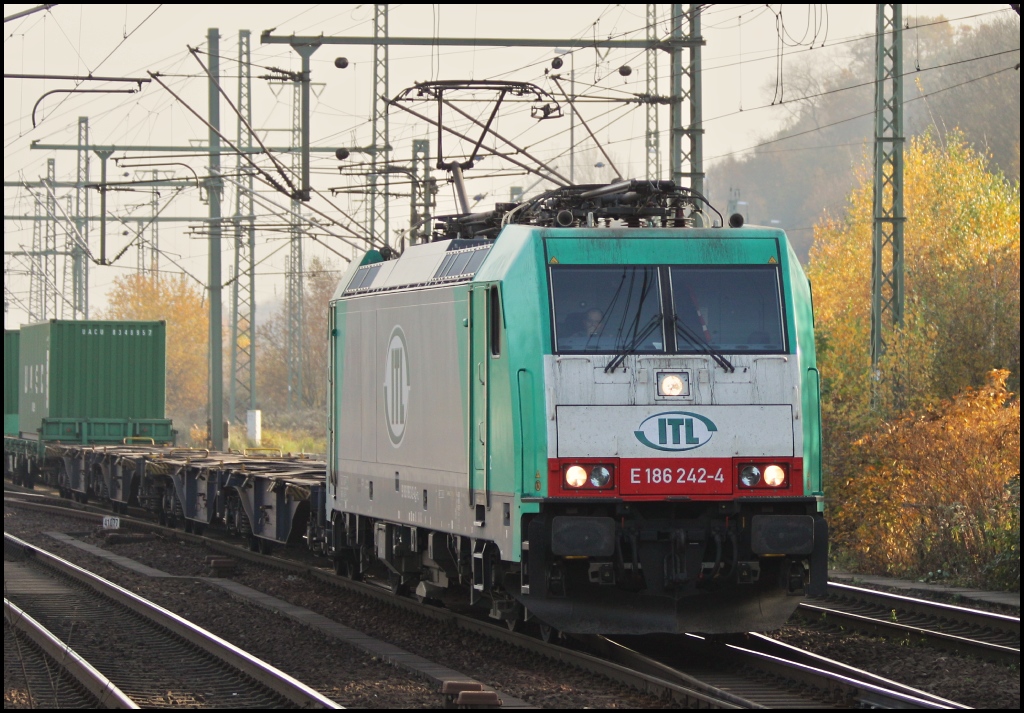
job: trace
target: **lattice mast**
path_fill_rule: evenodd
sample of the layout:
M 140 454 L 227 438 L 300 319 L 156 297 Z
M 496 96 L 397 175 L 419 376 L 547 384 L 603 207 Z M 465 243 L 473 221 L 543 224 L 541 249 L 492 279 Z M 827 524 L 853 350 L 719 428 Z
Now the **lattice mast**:
M 904 317 L 904 206 L 903 173 L 904 168 L 902 26 L 901 4 L 878 4 L 876 18 L 876 61 L 874 173 L 872 244 L 872 293 L 871 348 L 872 366 L 876 368 L 887 347 L 886 337 L 895 328 L 902 326 Z
M 671 136 L 671 178 L 678 186 L 686 186 L 704 194 L 704 181 L 702 139 L 703 135 L 701 95 L 701 50 L 702 44 L 700 14 L 702 6 L 692 3 L 684 13 L 682 4 L 673 4 L 671 29 L 672 49 Z M 689 104 L 689 123 L 685 124 L 684 107 Z M 688 57 L 683 56 L 688 48 Z
M 660 142 L 659 123 L 659 105 L 654 100 L 658 93 L 658 50 L 652 46 L 645 50 L 646 64 L 646 135 L 647 179 L 656 180 L 661 178 Z M 652 42 L 657 41 L 657 4 L 646 4 L 647 26 L 647 39 Z
M 374 24 L 373 67 L 374 71 L 372 128 L 373 132 L 372 151 L 372 166 L 370 178 L 370 209 L 369 222 L 371 245 L 390 246 L 389 226 L 389 208 L 388 201 L 390 178 L 386 170 L 389 143 L 388 106 L 389 97 L 388 76 L 388 4 L 374 4 Z
M 239 155 L 236 160 L 236 208 L 233 220 L 235 251 L 235 271 L 232 289 L 232 339 L 230 372 L 232 376 L 229 397 L 229 411 L 235 421 L 244 422 L 246 409 L 256 409 L 256 343 L 254 290 L 255 286 L 254 262 L 255 240 L 254 205 L 254 177 L 243 158 Z M 253 138 L 246 127 L 252 125 L 251 74 L 251 55 L 250 30 L 240 30 L 238 41 L 239 70 L 237 100 L 236 145 L 243 151 L 252 150 Z
M 286 340 L 288 377 L 288 407 L 293 410 L 302 404 L 303 380 L 304 296 L 302 231 L 301 216 L 302 205 L 298 195 L 293 195 L 291 202 L 290 249 L 286 265 L 286 294 L 287 336 Z M 296 185 L 301 185 L 302 155 L 299 149 L 302 143 L 302 76 L 293 80 L 292 129 L 291 133 L 292 167 Z

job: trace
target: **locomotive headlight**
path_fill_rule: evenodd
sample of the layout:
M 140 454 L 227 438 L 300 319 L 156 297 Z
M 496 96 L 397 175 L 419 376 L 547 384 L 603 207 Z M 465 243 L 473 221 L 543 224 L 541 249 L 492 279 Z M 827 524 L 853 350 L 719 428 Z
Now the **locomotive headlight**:
M 786 479 L 785 472 L 779 465 L 769 465 L 764 470 L 764 474 L 763 475 L 765 484 L 774 487 L 779 487 L 783 485 Z
M 611 471 L 608 467 L 601 465 L 597 465 L 592 469 L 589 481 L 591 486 L 598 488 L 602 488 L 608 485 L 611 479 Z
M 667 396 L 672 397 L 684 395 L 688 393 L 686 374 L 672 373 L 662 373 L 658 375 L 658 394 L 661 396 Z
M 587 471 L 582 467 L 578 465 L 573 465 L 565 470 L 565 481 L 568 486 L 574 488 L 581 488 L 587 483 L 588 477 Z
M 740 471 L 740 484 L 746 487 L 754 487 L 761 481 L 761 472 L 759 468 L 753 465 L 747 465 Z M 770 466 L 776 468 L 778 466 Z

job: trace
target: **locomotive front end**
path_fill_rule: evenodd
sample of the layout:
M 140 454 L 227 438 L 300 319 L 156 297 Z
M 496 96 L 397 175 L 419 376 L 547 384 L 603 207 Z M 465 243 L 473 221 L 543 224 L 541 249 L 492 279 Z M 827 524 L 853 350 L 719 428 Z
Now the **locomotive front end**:
M 819 409 L 809 286 L 781 231 L 749 228 L 736 230 L 549 230 L 544 239 L 550 303 L 551 349 L 543 358 L 547 432 L 546 491 L 522 499 L 540 506 L 524 527 L 522 605 L 553 627 L 573 632 L 630 633 L 689 631 L 711 633 L 776 629 L 788 619 L 802 595 L 823 593 L 826 577 L 827 541 L 819 463 Z

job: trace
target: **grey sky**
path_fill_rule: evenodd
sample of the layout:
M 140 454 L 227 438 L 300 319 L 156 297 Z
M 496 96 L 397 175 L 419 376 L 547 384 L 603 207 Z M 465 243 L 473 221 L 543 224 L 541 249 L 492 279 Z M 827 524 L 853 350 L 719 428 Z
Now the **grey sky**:
M 254 125 L 268 144 L 285 146 L 289 137 L 291 88 L 259 79 L 273 68 L 298 70 L 299 58 L 288 46 L 259 44 L 260 32 L 274 27 L 276 34 L 372 36 L 373 5 L 66 5 L 4 24 L 5 72 L 145 77 L 147 71 L 159 72 L 179 97 L 205 116 L 208 84 L 187 46 L 206 51 L 207 28 L 219 28 L 225 91 L 234 99 L 238 31 L 252 31 Z M 703 14 L 704 103 L 706 168 L 712 169 L 715 157 L 749 148 L 782 125 L 787 113 L 770 105 L 780 66 L 810 52 L 832 62 L 846 41 L 874 32 L 874 5 L 712 5 Z M 71 87 L 73 83 L 4 79 L 4 181 L 33 181 L 45 175 L 47 158 L 55 158 L 58 180 L 74 180 L 75 152 L 29 150 L 30 143 L 75 144 L 78 116 L 89 116 L 91 143 L 139 146 L 205 144 L 208 129 L 155 81 L 136 94 L 54 94 L 40 101 L 33 130 L 32 109 L 45 91 Z M 644 36 L 644 5 L 391 5 L 388 28 L 392 36 L 599 38 Z M 311 127 L 314 146 L 367 146 L 371 144 L 372 48 L 327 46 L 312 55 L 312 80 L 316 84 Z M 544 73 L 555 53 L 545 49 L 392 47 L 389 95 L 427 79 L 512 79 L 533 82 L 553 92 L 557 91 Z M 639 51 L 619 49 L 602 52 L 587 47 L 565 58 L 564 76 L 574 67 L 577 95 L 622 98 L 645 91 L 645 58 Z M 625 177 L 643 176 L 646 167 L 644 110 L 635 104 L 588 102 L 580 108 Z M 499 115 L 496 127 L 542 159 L 568 173 L 569 118 L 538 123 L 527 118 L 523 104 Z M 205 280 L 208 243 L 189 234 L 188 223 L 165 223 L 160 225 L 161 270 L 184 271 Z M 510 186 L 530 186 L 535 181 L 492 156 L 468 173 L 470 196 L 482 195 L 481 206 L 508 199 Z M 283 232 L 267 231 L 260 237 L 257 301 L 267 307 L 283 294 L 284 266 Z M 110 224 L 108 253 L 117 254 L 133 236 L 121 234 L 149 215 L 151 191 L 109 193 L 109 212 L 128 219 L 128 227 Z M 1012 10 L 1005 5 L 904 5 L 905 19 L 912 29 L 915 14 L 978 22 Z M 393 109 L 391 119 L 392 162 L 408 162 L 413 138 L 428 138 L 436 160 L 436 137 L 432 128 Z M 24 321 L 28 290 L 24 259 L 5 256 L 5 291 L 14 297 L 5 316 L 5 328 L 16 328 Z M 90 269 L 90 310 L 102 309 L 112 280 L 137 266 L 133 247 L 113 266 Z M 161 216 L 205 216 L 204 191 L 160 191 Z M 576 123 L 577 180 L 608 180 L 612 173 L 595 152 Z M 333 154 L 320 154 L 313 160 L 313 185 L 320 189 L 366 185 L 363 177 L 340 177 Z M 35 200 L 25 188 L 5 187 L 5 216 L 33 213 Z M 5 220 L 5 251 L 32 245 L 32 222 Z M 348 192 L 332 200 L 357 221 L 365 218 L 365 196 Z M 454 211 L 454 197 L 442 171 L 433 171 L 440 184 L 437 213 Z M 391 232 L 408 224 L 408 197 L 393 199 Z M 151 169 L 124 170 L 108 163 L 108 180 L 135 180 Z M 282 222 L 266 201 L 287 205 L 287 200 L 267 189 L 262 200 L 266 221 Z M 235 117 L 229 105 L 221 103 L 222 126 L 227 137 L 235 137 Z M 305 254 L 341 262 L 333 252 L 310 240 Z M 668 55 L 659 61 L 659 93 L 668 94 Z M 667 106 L 661 116 L 663 174 L 667 172 Z M 206 171 L 206 157 L 161 159 L 188 163 L 200 176 Z M 658 6 L 662 34 L 667 33 L 669 4 Z M 326 236 L 323 243 L 350 256 L 348 245 Z M 332 216 L 337 213 L 325 200 L 314 198 L 312 206 Z M 366 157 L 355 153 L 345 164 L 354 173 Z M 233 260 L 230 242 L 224 241 L 225 277 Z M 5 4 L 4 17 L 34 6 Z M 164 175 L 191 176 L 184 167 L 168 167 Z M 99 161 L 92 157 L 91 179 L 99 180 Z M 347 69 L 334 68 L 335 57 L 348 57 Z M 230 192 L 222 209 L 225 215 L 234 211 Z M 490 110 L 481 103 L 468 109 L 478 115 Z M 93 226 L 90 240 L 95 251 L 99 230 Z M 236 159 L 225 154 L 223 167 L 233 167 Z M 446 138 L 446 153 L 461 147 Z M 633 70 L 626 78 L 618 72 L 624 64 Z M 398 182 L 394 192 L 406 193 L 409 186 Z M 93 195 L 91 213 L 98 214 L 98 198 Z M 786 32 L 779 43 L 779 17 Z M 61 203 L 69 191 L 57 190 Z

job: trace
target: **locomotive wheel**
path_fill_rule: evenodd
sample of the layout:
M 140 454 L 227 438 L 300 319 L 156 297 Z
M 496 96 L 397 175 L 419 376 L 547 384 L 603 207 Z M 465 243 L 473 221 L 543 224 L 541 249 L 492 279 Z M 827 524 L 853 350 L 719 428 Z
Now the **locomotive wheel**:
M 335 555 L 334 561 L 335 573 L 340 576 L 344 577 L 353 581 L 362 581 L 362 576 L 359 570 L 359 562 L 352 562 L 350 558 Z
M 539 626 L 540 639 L 546 643 L 551 643 L 557 638 L 558 630 L 549 625 L 544 623 L 540 623 Z
M 514 632 L 522 629 L 525 622 L 523 606 L 517 602 L 510 613 L 509 611 L 505 620 L 508 630 Z
M 401 575 L 393 573 L 389 573 L 389 583 L 392 594 L 401 596 L 408 593 L 408 586 L 402 583 Z

